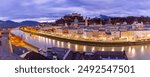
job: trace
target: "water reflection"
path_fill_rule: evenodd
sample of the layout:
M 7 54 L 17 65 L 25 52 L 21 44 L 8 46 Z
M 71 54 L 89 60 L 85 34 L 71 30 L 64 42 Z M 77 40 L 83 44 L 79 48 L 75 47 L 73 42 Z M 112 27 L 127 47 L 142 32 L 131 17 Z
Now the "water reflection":
M 125 47 L 123 47 L 122 46 L 121 51 L 124 51 L 125 49 Z
M 86 48 L 86 46 L 84 44 L 83 51 L 87 51 Z
M 104 47 L 102 47 L 102 51 L 105 51 Z
M 61 42 L 61 46 L 63 49 L 64 45 L 64 42 Z
M 91 51 L 94 52 L 95 51 L 95 47 L 92 47 Z
M 75 47 L 75 51 L 78 51 L 78 45 L 76 43 Z
M 28 34 L 29 33 L 25 33 L 19 30 L 14 30 L 11 32 L 21 37 L 27 42 L 31 44 L 44 50 L 48 47 L 55 47 L 70 48 L 71 50 L 80 51 L 92 51 L 90 52 L 99 51 L 126 51 L 127 55 L 129 59 L 150 59 L 150 45 L 132 46 L 116 47 L 105 47 L 91 46 L 85 45 L 73 44 L 69 42 L 58 41 L 58 40 L 48 38 L 40 36 Z
M 129 54 L 131 51 L 131 47 L 129 47 L 128 50 Z
M 135 57 L 135 48 L 132 48 L 131 53 L 132 51 L 131 55 L 132 53 L 131 57 Z
M 111 51 L 115 51 L 114 46 Z
M 143 55 L 144 51 L 144 46 L 142 46 L 141 48 L 141 52 Z
M 70 42 L 68 42 L 67 45 L 69 47 L 66 47 L 70 49 L 71 47 L 71 46 Z

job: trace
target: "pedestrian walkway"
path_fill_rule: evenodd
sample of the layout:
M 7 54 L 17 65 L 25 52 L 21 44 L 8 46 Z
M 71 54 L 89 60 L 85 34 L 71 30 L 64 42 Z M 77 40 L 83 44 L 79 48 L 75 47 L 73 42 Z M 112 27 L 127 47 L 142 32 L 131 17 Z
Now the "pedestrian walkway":
M 22 60 L 22 58 L 21 58 L 17 55 L 12 53 L 11 51 L 11 47 L 8 40 L 8 35 L 2 35 L 4 36 L 0 38 L 1 43 L 0 48 L 0 60 Z

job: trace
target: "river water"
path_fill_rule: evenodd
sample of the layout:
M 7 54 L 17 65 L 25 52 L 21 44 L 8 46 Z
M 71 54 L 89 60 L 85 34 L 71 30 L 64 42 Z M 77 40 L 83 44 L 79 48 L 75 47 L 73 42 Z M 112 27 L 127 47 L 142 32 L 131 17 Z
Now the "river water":
M 102 51 L 113 51 L 111 52 L 120 51 L 124 51 L 125 49 L 128 59 L 131 60 L 150 60 L 150 45 L 142 45 L 130 46 L 114 47 L 107 47 L 93 46 L 83 45 L 77 44 L 73 44 L 69 42 L 66 42 L 53 39 L 41 36 L 35 35 L 21 31 L 17 29 L 13 29 L 15 30 L 10 31 L 14 34 L 21 37 L 28 43 L 39 48 L 44 50 L 48 47 L 55 47 L 68 48 L 72 50 L 83 52 L 87 52 Z

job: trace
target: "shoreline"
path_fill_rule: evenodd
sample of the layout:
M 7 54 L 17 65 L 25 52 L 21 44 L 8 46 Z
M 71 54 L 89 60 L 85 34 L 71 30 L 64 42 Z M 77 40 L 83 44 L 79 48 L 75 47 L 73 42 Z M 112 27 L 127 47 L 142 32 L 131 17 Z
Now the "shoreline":
M 36 50 L 38 51 L 39 48 L 29 43 L 24 40 L 23 41 L 26 45 L 30 46 Z M 21 37 L 18 36 L 10 32 L 10 35 L 14 35 L 13 36 L 21 38 Z M 31 50 L 35 52 L 37 51 Z
M 87 45 L 92 46 L 100 46 L 109 47 L 107 46 L 111 47 L 115 47 L 128 46 L 139 45 L 143 45 L 146 44 L 144 45 L 150 44 L 150 41 L 142 41 L 128 42 L 96 42 L 86 41 L 78 40 L 70 39 L 59 37 L 48 35 L 38 33 L 32 32 L 27 31 L 20 29 L 21 31 L 33 34 L 42 36 L 54 39 L 61 41 L 68 42 L 75 44 Z

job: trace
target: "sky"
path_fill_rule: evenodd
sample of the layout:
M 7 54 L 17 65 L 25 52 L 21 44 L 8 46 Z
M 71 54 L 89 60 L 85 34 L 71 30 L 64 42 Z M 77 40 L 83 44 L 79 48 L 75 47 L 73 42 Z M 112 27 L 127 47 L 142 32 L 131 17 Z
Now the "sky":
M 31 20 L 43 22 L 46 21 L 51 21 L 59 18 L 65 15 L 65 14 L 76 13 L 80 13 L 84 16 L 91 17 L 95 17 L 100 15 L 101 14 L 111 16 L 150 16 L 150 0 L 0 0 L 0 20 L 12 20 L 16 21 Z

